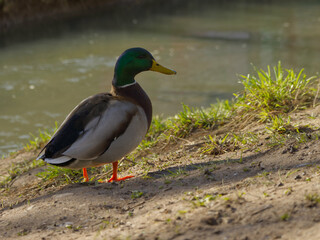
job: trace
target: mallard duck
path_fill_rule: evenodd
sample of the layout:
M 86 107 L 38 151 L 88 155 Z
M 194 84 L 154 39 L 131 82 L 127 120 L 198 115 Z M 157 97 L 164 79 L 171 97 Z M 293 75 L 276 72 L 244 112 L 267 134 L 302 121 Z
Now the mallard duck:
M 108 182 L 124 180 L 134 176 L 129 176 L 118 178 L 117 173 L 118 165 L 118 161 L 136 148 L 145 136 L 150 126 L 152 118 L 152 105 L 148 96 L 142 88 L 135 80 L 135 76 L 141 72 L 150 70 L 170 75 L 177 72 L 164 67 L 157 63 L 152 55 L 146 50 L 142 48 L 130 48 L 121 54 L 116 63 L 112 85 L 110 93 L 102 93 L 89 97 L 76 106 L 66 118 L 51 139 L 40 152 L 37 159 L 42 159 L 46 162 L 53 165 L 74 169 L 83 168 L 84 181 L 88 182 L 89 179 L 86 168 L 100 166 L 109 163 L 113 163 L 113 174 Z

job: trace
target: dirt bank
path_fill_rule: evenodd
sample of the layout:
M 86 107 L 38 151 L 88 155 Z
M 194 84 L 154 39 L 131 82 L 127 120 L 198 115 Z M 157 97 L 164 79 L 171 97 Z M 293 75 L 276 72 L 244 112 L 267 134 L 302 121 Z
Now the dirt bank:
M 139 159 L 139 163 L 121 174 L 134 173 L 136 177 L 121 183 L 108 183 L 100 184 L 96 182 L 56 185 L 54 181 L 46 182 L 34 175 L 46 167 L 32 169 L 19 176 L 6 187 L 1 188 L 0 234 L 3 239 L 216 239 L 309 239 L 320 239 L 320 172 L 319 141 L 313 138 L 299 143 L 293 139 L 275 147 L 270 147 L 264 126 L 257 124 L 246 126 L 242 131 L 250 131 L 261 135 L 258 143 L 246 149 L 225 152 L 219 156 L 202 154 L 201 150 L 204 144 L 204 137 L 214 134 L 218 135 L 233 128 L 227 126 L 223 129 L 217 129 L 212 131 L 198 130 L 185 139 L 177 139 L 169 144 L 152 148 Z M 320 107 L 302 112 L 291 114 L 292 124 L 302 123 L 317 129 L 319 124 Z M 26 158 L 32 159 L 36 153 L 29 152 L 1 160 L 1 174 L 11 161 L 19 162 Z M 318 136 L 318 130 L 313 130 L 313 136 Z

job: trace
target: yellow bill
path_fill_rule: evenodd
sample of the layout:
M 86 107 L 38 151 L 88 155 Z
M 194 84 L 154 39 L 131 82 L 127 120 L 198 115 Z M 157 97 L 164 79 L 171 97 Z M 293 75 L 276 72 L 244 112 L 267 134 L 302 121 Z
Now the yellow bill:
M 170 69 L 163 66 L 159 64 L 154 60 L 151 61 L 153 61 L 152 66 L 150 69 L 152 71 L 159 72 L 164 74 L 171 75 L 176 74 L 176 71 Z

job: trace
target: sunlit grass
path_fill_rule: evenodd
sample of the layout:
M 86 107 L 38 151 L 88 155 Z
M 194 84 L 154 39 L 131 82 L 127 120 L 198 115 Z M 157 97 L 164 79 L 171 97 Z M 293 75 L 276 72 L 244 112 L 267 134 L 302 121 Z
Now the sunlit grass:
M 242 76 L 240 81 L 244 88 L 243 93 L 235 95 L 237 100 L 236 106 L 237 110 L 243 113 L 251 114 L 255 113 L 260 121 L 264 122 L 272 116 L 297 110 L 305 109 L 306 107 L 310 107 L 313 103 L 316 92 L 316 90 L 311 83 L 316 77 L 314 76 L 309 78 L 303 73 L 303 69 L 296 73 L 291 69 L 283 69 L 279 61 L 278 65 L 271 70 L 270 66 L 267 67 L 267 71 L 261 70 L 255 68 L 255 74 L 249 74 L 246 76 Z
M 291 120 L 289 116 L 285 116 L 281 114 L 274 116 L 270 116 L 266 124 L 266 129 L 273 133 L 277 132 L 278 133 L 285 133 L 291 131 L 295 129 L 294 126 L 291 125 Z
M 232 107 L 227 99 L 226 101 L 219 101 L 215 104 L 212 104 L 210 108 L 205 109 L 199 108 L 191 108 L 187 105 L 183 105 L 183 110 L 174 117 L 167 120 L 167 131 L 168 129 L 167 135 L 173 135 L 179 137 L 185 137 L 189 135 L 193 130 L 201 128 L 204 129 L 209 129 L 214 127 L 222 123 L 231 116 L 232 112 Z
M 228 152 L 234 151 L 240 149 L 246 149 L 251 146 L 252 146 L 257 143 L 259 139 L 258 138 L 257 134 L 255 134 L 251 132 L 248 132 L 244 133 L 237 134 L 233 133 L 228 133 L 224 135 L 220 136 L 214 136 L 208 135 L 206 138 L 207 141 L 205 142 L 204 146 L 200 148 L 202 154 L 211 155 L 219 155 Z
M 55 179 L 60 182 L 67 183 L 74 183 L 82 181 L 82 177 L 81 179 L 82 174 L 82 170 L 76 170 L 65 168 L 58 167 L 54 166 L 50 166 L 45 170 L 43 171 L 38 173 L 37 176 L 41 178 L 45 181 Z

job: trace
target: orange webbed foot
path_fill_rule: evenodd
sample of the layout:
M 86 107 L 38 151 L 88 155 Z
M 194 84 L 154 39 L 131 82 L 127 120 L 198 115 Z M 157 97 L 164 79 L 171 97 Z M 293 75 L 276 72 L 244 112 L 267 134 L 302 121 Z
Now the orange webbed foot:
M 126 176 L 121 178 L 114 178 L 114 176 L 111 177 L 108 181 L 108 182 L 121 181 L 131 178 L 135 177 L 132 175 L 128 175 L 130 176 Z
M 109 182 L 122 181 L 133 177 L 135 177 L 131 175 L 120 178 L 117 177 L 118 162 L 113 162 L 113 173 L 112 177 L 106 182 Z

